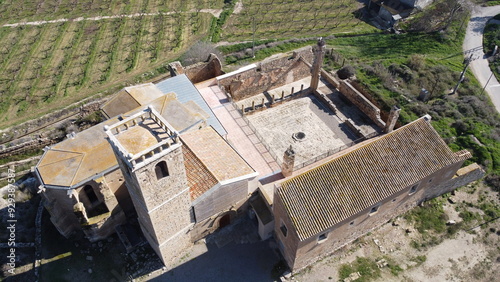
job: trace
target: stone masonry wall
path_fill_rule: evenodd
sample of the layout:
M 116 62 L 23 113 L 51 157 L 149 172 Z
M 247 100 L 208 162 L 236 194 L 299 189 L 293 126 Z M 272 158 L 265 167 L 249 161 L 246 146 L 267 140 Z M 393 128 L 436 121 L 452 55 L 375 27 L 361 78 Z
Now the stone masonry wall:
M 211 53 L 207 62 L 203 62 L 188 66 L 185 69 L 185 73 L 188 77 L 193 83 L 198 83 L 206 80 L 211 79 L 223 74 L 221 62 L 217 56 Z
M 286 262 L 290 269 L 295 270 L 296 256 L 297 249 L 300 243 L 298 236 L 294 228 L 293 229 L 293 224 L 284 207 L 285 206 L 276 192 L 274 195 L 273 209 L 274 219 L 274 235 L 276 240 L 278 244 L 279 249 L 283 256 Z M 285 237 L 281 229 L 282 224 L 286 227 L 287 231 L 287 235 Z
M 219 80 L 219 85 L 224 87 L 231 96 L 233 100 L 238 101 L 255 95 L 284 85 L 311 75 L 310 71 L 310 66 L 303 61 L 312 62 L 312 52 L 310 47 L 306 47 L 295 51 L 291 54 L 279 54 L 261 62 L 257 67 Z
M 458 162 L 442 169 L 422 179 L 416 183 L 418 187 L 415 193 L 410 194 L 411 185 L 381 202 L 377 212 L 370 214 L 371 207 L 368 208 L 326 230 L 327 239 L 322 241 L 318 241 L 319 234 L 302 241 L 295 241 L 289 238 L 285 238 L 285 253 L 289 253 L 285 258 L 294 272 L 298 271 L 320 259 L 330 254 L 361 236 L 385 223 L 389 220 L 413 208 L 423 201 L 428 200 L 478 179 L 484 175 L 484 171 L 476 164 L 460 169 L 462 162 Z M 283 236 L 279 233 L 279 218 L 284 218 L 279 211 L 280 200 L 275 195 L 275 216 L 276 220 L 275 227 L 275 233 L 278 234 L 278 240 L 283 240 Z M 294 252 L 296 252 L 295 261 L 289 262 Z M 298 244 L 296 251 L 293 244 Z M 288 240 L 291 244 L 286 244 Z
M 453 178 L 443 183 L 432 190 L 427 191 L 426 198 L 431 199 L 443 194 L 450 192 L 471 182 L 476 181 L 485 176 L 485 172 L 476 162 L 470 165 L 459 169 Z
M 203 81 L 211 79 L 223 74 L 221 61 L 219 59 L 215 54 L 210 54 L 210 55 L 207 61 L 198 63 L 184 67 L 183 67 L 181 63 L 177 61 L 169 64 L 171 76 L 177 76 L 175 75 L 185 74 L 189 78 L 191 82 L 195 84 Z
M 164 264 L 168 266 L 170 261 L 181 251 L 191 244 L 189 236 L 180 236 L 184 233 L 187 233 L 193 224 L 191 216 L 191 204 L 182 155 L 182 147 L 178 147 L 159 159 L 131 172 L 122 159 L 120 153 L 114 151 L 126 182 L 126 185 L 135 208 L 141 228 L 148 242 L 162 260 Z M 155 173 L 155 165 L 161 161 L 166 161 L 169 175 L 158 180 Z M 172 246 L 172 249 L 168 249 L 167 246 Z
M 363 112 L 376 124 L 383 129 L 385 126 L 385 122 L 381 120 L 380 114 L 380 110 L 372 103 L 358 91 L 346 80 L 341 80 L 339 89 L 342 94 L 351 102 L 356 106 Z
M 49 212 L 51 221 L 62 235 L 67 238 L 71 236 L 75 231 L 81 230 L 79 220 L 73 212 L 73 207 L 76 203 L 75 197 L 69 197 L 66 190 L 47 189 L 47 190 L 41 194 L 45 198 L 44 205 L 48 212 Z

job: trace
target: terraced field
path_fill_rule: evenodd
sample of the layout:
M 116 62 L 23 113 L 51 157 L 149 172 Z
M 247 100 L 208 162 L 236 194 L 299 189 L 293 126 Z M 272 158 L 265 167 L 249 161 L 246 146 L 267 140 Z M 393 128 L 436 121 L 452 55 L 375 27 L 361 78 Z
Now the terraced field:
M 25 21 L 52 20 L 64 18 L 71 19 L 82 17 L 89 17 L 119 15 L 128 15 L 136 13 L 159 13 L 187 11 L 196 11 L 200 9 L 221 9 L 224 2 L 220 0 L 192 0 L 188 1 L 174 0 L 130 0 L 126 1 L 120 0 L 0 0 L 0 24 L 23 22 Z
M 157 70 L 178 57 L 195 42 L 214 32 L 214 27 L 222 36 L 220 40 L 235 41 L 252 39 L 272 39 L 326 35 L 345 32 L 355 33 L 373 31 L 372 27 L 355 18 L 355 12 L 363 6 L 357 0 L 337 0 L 333 1 L 313 0 L 232 0 L 127 0 L 0 0 L 0 129 L 26 121 L 71 104 L 98 93 L 110 93 L 128 84 L 134 84 L 158 74 Z M 225 11 L 218 22 L 214 16 L 221 14 L 223 7 Z
M 222 39 L 230 41 L 239 40 L 250 40 L 255 35 L 255 39 L 266 39 L 285 38 L 301 36 L 328 35 L 347 32 L 352 33 L 362 32 L 373 29 L 355 17 L 356 12 L 364 6 L 356 0 L 337 0 L 333 1 L 315 0 L 241 0 L 242 9 L 239 11 L 240 4 L 236 4 L 236 15 L 231 18 L 228 23 L 222 34 Z
M 200 8 L 221 6 L 221 1 L 198 1 L 198 6 L 194 5 L 196 1 L 162 1 L 158 0 L 130 1 L 126 5 L 119 1 L 47 1 L 24 1 L 24 6 L 14 1 L 0 1 L 0 12 L 3 24 L 16 22 L 57 19 L 68 19 L 72 16 L 90 16 L 144 12 L 149 14 L 94 20 L 73 20 L 33 25 L 21 25 L 14 27 L 0 27 L 0 128 L 35 118 L 51 110 L 63 107 L 96 93 L 134 82 L 138 75 L 152 70 L 176 58 L 192 44 L 207 34 L 213 14 L 200 12 Z M 75 6 L 74 10 L 68 10 L 71 5 Z

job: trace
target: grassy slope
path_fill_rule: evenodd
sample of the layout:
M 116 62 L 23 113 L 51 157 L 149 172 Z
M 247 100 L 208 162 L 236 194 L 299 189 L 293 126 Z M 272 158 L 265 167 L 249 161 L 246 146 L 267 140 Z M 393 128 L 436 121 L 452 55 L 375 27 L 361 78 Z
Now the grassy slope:
M 360 69 L 362 65 L 380 63 L 386 67 L 392 64 L 406 67 L 410 58 L 416 54 L 421 54 L 425 61 L 425 67 L 430 69 L 439 65 L 447 72 L 457 77 L 463 67 L 462 42 L 464 36 L 463 32 L 457 35 L 456 29 L 446 34 L 440 33 L 410 33 L 395 35 L 390 34 L 330 39 L 327 43 L 346 58 L 348 63 L 358 66 L 358 78 L 375 96 L 383 108 L 387 109 L 395 103 L 402 108 L 402 116 L 400 120 L 405 123 L 415 119 L 422 114 L 415 111 L 416 105 L 420 105 L 429 111 L 436 109 L 438 104 L 442 104 L 441 111 L 433 115 L 433 125 L 444 138 L 448 138 L 449 145 L 453 150 L 467 149 L 472 152 L 474 157 L 471 161 L 476 161 L 483 165 L 490 173 L 500 174 L 500 143 L 498 142 L 497 129 L 500 119 L 490 103 L 486 102 L 469 112 L 462 108 L 466 99 L 489 100 L 485 94 L 480 94 L 480 88 L 474 76 L 468 70 L 465 81 L 460 86 L 458 96 L 437 95 L 425 104 L 414 99 L 410 102 L 402 95 L 385 87 L 378 77 L 369 75 Z M 465 130 L 455 124 L 458 120 L 465 123 Z M 471 135 L 475 136 L 482 144 L 478 144 L 471 139 Z M 453 77 L 447 89 L 454 88 Z M 447 113 L 453 111 L 455 115 Z M 398 79 L 395 75 L 394 79 Z

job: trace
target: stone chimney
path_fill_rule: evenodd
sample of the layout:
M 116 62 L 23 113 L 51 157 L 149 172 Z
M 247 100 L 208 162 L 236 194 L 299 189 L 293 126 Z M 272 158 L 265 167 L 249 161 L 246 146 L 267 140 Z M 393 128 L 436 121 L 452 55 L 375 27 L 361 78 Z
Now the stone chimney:
M 384 131 L 385 133 L 389 133 L 392 132 L 397 121 L 398 120 L 401 109 L 399 107 L 395 106 L 393 106 L 390 112 Z
M 312 70 L 312 74 L 310 88 L 313 91 L 317 90 L 319 83 L 320 76 L 320 72 L 322 67 L 324 57 L 326 48 L 325 47 L 325 42 L 321 36 L 318 40 L 317 44 L 318 45 L 313 48 L 314 56 L 314 60 Z
M 294 167 L 295 153 L 292 147 L 292 145 L 290 145 L 290 146 L 285 152 L 283 158 L 282 168 L 282 172 L 283 176 L 287 177 L 292 175 L 293 173 Z

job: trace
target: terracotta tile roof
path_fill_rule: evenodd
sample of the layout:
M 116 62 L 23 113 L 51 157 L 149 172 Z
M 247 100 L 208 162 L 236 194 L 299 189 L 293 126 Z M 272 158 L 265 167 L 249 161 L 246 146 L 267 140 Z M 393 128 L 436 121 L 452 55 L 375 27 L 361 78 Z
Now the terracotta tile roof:
M 105 137 L 105 133 L 102 127 L 106 124 L 111 124 L 118 121 L 115 117 L 79 133 L 72 139 L 67 139 L 49 148 L 42 157 L 36 168 L 42 180 L 43 184 L 63 188 L 68 188 L 73 186 L 77 186 L 103 172 L 118 165 L 111 147 Z
M 181 135 L 181 139 L 186 146 L 189 147 L 196 156 L 219 182 L 236 178 L 251 174 L 255 172 L 237 152 L 210 126 L 202 129 L 185 133 Z
M 190 188 L 190 192 L 191 200 L 193 201 L 218 183 L 217 179 L 210 172 L 206 167 L 195 155 L 187 146 L 183 146 L 183 151 L 184 163 L 188 184 Z
M 359 146 L 360 147 L 329 162 L 283 182 L 275 194 L 281 198 L 301 241 L 325 230 L 355 214 L 372 206 L 391 195 L 400 191 L 442 168 L 470 157 L 469 152 L 452 152 L 431 125 L 429 121 L 424 117 L 377 139 Z
M 124 113 L 132 110 L 136 108 L 147 104 L 164 95 L 154 84 L 150 83 L 144 84 L 126 87 L 117 93 L 116 95 L 103 105 L 101 107 L 102 111 L 109 117 L 113 117 Z

